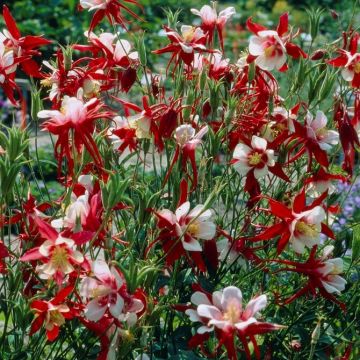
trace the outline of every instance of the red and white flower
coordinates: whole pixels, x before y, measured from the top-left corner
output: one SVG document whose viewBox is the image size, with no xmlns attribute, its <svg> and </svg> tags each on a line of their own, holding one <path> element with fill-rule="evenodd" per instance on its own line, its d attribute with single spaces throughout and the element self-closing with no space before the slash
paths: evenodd
<svg viewBox="0 0 360 360">
<path fill-rule="evenodd" d="M 85 315 L 88 320 L 96 322 L 102 318 L 107 310 L 108 310 L 113 317 L 117 319 L 123 311 L 124 305 L 124 299 L 120 296 L 119 291 L 123 285 L 124 282 L 118 271 L 112 266 L 111 271 L 105 261 L 97 260 L 92 263 L 92 268 L 95 278 L 87 277 L 82 280 L 81 284 L 80 295 L 88 299 L 92 299 L 87 305 L 85 311 Z"/>
<path fill-rule="evenodd" d="M 216 291 L 211 295 L 205 292 L 197 291 L 191 296 L 191 301 L 196 307 L 196 309 L 187 309 L 185 312 L 189 317 L 192 322 L 199 322 L 203 324 L 197 330 L 197 335 L 194 336 L 195 343 L 200 343 L 206 340 L 206 334 L 215 330 L 215 334 L 220 339 L 220 344 L 224 344 L 227 349 L 229 358 L 235 360 L 237 351 L 234 345 L 234 336 L 238 336 L 244 347 L 247 359 L 251 358 L 247 338 L 248 336 L 254 347 L 256 356 L 259 359 L 260 353 L 255 337 L 255 335 L 277 330 L 284 328 L 284 326 L 257 321 L 258 313 L 265 308 L 267 304 L 267 295 L 261 295 L 250 300 L 246 307 L 243 307 L 243 300 L 241 290 L 234 286 L 229 286 L 222 290 Z"/>
<path fill-rule="evenodd" d="M 217 14 L 215 7 L 210 7 L 209 5 L 205 5 L 199 10 L 195 9 L 191 9 L 192 13 L 200 17 L 202 21 L 201 27 L 208 35 L 209 39 L 209 43 L 211 43 L 213 39 L 214 31 L 217 30 L 221 46 L 223 49 L 223 29 L 225 25 L 231 18 L 236 12 L 234 7 L 229 7 L 221 11 Z"/>
<path fill-rule="evenodd" d="M 337 145 L 339 141 L 339 135 L 337 131 L 332 130 L 328 130 L 326 127 L 327 122 L 327 118 L 322 111 L 317 111 L 315 119 L 312 114 L 308 112 L 305 120 L 308 137 L 312 139 L 317 142 L 322 150 L 330 150 L 332 146 Z"/>
<path fill-rule="evenodd" d="M 39 330 L 44 323 L 46 332 L 47 337 L 49 341 L 54 341 L 58 337 L 59 333 L 60 327 L 65 324 L 66 319 L 70 319 L 74 317 L 69 306 L 63 303 L 65 299 L 73 290 L 73 286 L 69 286 L 59 291 L 59 292 L 53 299 L 49 301 L 39 300 L 35 300 L 30 304 L 30 308 L 35 312 L 35 318 L 31 326 L 30 336 Z"/>
<path fill-rule="evenodd" d="M 274 154 L 274 150 L 270 149 L 267 149 L 267 141 L 264 139 L 254 135 L 251 141 L 251 147 L 243 143 L 239 143 L 234 150 L 232 163 L 237 171 L 242 175 L 246 175 L 249 171 L 253 170 L 255 178 L 258 179 L 265 176 L 268 172 L 268 167 L 271 167 L 275 165 Z"/>
<path fill-rule="evenodd" d="M 36 266 L 36 270 L 39 274 L 39 277 L 43 279 L 49 279 L 54 278 L 57 283 L 61 284 L 65 276 L 71 273 L 75 270 L 75 266 L 83 264 L 85 259 L 83 255 L 78 251 L 76 249 L 76 245 L 74 240 L 64 237 L 59 234 L 48 224 L 39 218 L 35 218 L 35 223 L 37 224 L 40 234 L 47 240 L 40 246 L 29 250 L 19 259 L 22 261 L 28 261 L 39 260 L 44 264 Z"/>
<path fill-rule="evenodd" d="M 322 206 L 316 206 L 309 210 L 299 213 L 292 212 L 294 219 L 290 225 L 290 229 L 291 235 L 289 240 L 295 252 L 302 254 L 305 250 L 305 246 L 310 249 L 315 245 L 319 244 L 321 231 L 322 227 L 322 223 L 326 218 L 326 214 Z"/>
<path fill-rule="evenodd" d="M 250 55 L 255 59 L 255 64 L 264 70 L 270 71 L 274 69 L 274 68 L 281 71 L 287 70 L 286 59 L 287 61 L 287 54 L 294 58 L 305 57 L 307 56 L 299 47 L 291 42 L 291 35 L 287 34 L 288 30 L 288 14 L 286 13 L 280 16 L 279 23 L 276 30 L 269 30 L 258 24 L 252 22 L 251 18 L 247 20 L 247 27 L 254 35 L 250 37 L 249 50 Z"/>
<path fill-rule="evenodd" d="M 211 220 L 213 214 L 211 210 L 204 208 L 204 205 L 197 205 L 194 209 L 190 210 L 190 202 L 186 201 L 181 206 L 176 209 L 175 214 L 169 210 L 166 209 L 159 211 L 158 216 L 166 220 L 175 227 L 175 234 L 180 237 L 183 248 L 188 251 L 202 251 L 202 246 L 198 240 L 210 240 L 215 237 L 216 229 L 216 225 Z"/>
</svg>

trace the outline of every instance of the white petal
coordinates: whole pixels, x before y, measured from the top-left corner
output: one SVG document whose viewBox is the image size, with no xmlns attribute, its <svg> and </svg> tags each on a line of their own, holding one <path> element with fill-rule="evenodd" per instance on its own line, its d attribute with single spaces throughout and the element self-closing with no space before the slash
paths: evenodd
<svg viewBox="0 0 360 360">
<path fill-rule="evenodd" d="M 207 305 L 211 305 L 211 304 L 207 296 L 203 293 L 199 291 L 194 292 L 191 297 L 191 302 L 195 305 L 205 304 Z"/>
<path fill-rule="evenodd" d="M 265 151 L 267 147 L 267 141 L 264 139 L 255 135 L 252 138 L 251 144 L 252 148 L 256 150 L 260 150 Z"/>
<path fill-rule="evenodd" d="M 193 238 L 192 237 L 190 241 L 184 241 L 182 238 L 182 244 L 184 249 L 188 251 L 202 251 L 202 248 L 199 242 Z"/>
<path fill-rule="evenodd" d="M 188 201 L 184 203 L 178 208 L 177 207 L 175 214 L 178 221 L 180 221 L 181 218 L 187 215 L 190 209 L 190 202 Z"/>
<path fill-rule="evenodd" d="M 111 273 L 109 268 L 106 262 L 102 260 L 97 260 L 93 262 L 93 267 L 92 265 L 93 271 L 94 273 L 97 278 L 103 282 L 104 282 L 108 281 L 111 277 Z"/>
<path fill-rule="evenodd" d="M 265 295 L 261 295 L 257 297 L 252 299 L 251 299 L 247 305 L 243 314 L 244 319 L 248 319 L 252 317 L 255 317 L 257 313 L 266 307 L 267 303 L 267 296 Z"/>
<path fill-rule="evenodd" d="M 96 322 L 100 320 L 104 315 L 106 311 L 107 306 L 100 306 L 97 299 L 94 299 L 88 303 L 86 308 L 85 311 L 85 315 L 88 320 Z"/>
<path fill-rule="evenodd" d="M 109 310 L 111 314 L 114 318 L 118 318 L 122 312 L 124 305 L 124 301 L 122 297 L 117 294 L 117 299 L 115 304 L 111 304 L 109 308 Z"/>
<path fill-rule="evenodd" d="M 199 305 L 197 309 L 197 314 L 198 312 L 199 316 L 204 317 L 210 319 L 222 320 L 222 315 L 218 308 L 217 308 L 214 306 L 202 304 L 200 305 Z"/>
</svg>

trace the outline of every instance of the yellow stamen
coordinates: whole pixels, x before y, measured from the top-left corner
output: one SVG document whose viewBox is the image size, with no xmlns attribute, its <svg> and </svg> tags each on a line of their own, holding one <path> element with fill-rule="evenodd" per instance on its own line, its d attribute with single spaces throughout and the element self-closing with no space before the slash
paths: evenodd
<svg viewBox="0 0 360 360">
<path fill-rule="evenodd" d="M 248 161 L 249 165 L 254 166 L 258 165 L 261 162 L 262 158 L 262 154 L 257 152 L 255 152 L 250 155 L 249 156 Z"/>
<path fill-rule="evenodd" d="M 65 323 L 65 319 L 63 315 L 57 310 L 52 310 L 54 311 L 50 311 L 50 320 L 49 322 L 54 324 L 60 327 L 62 325 Z"/>
<path fill-rule="evenodd" d="M 299 221 L 296 223 L 295 230 L 298 232 L 308 237 L 313 238 L 317 238 L 319 235 L 319 231 L 316 229 L 316 225 L 314 224 L 309 224 L 303 221 Z"/>
<path fill-rule="evenodd" d="M 191 28 L 183 33 L 183 40 L 187 43 L 192 41 L 195 33 L 195 27 L 191 27 Z"/>
<path fill-rule="evenodd" d="M 51 261 L 53 265 L 55 268 L 59 268 L 63 267 L 64 264 L 68 262 L 68 254 L 66 249 L 62 247 L 59 246 L 54 249 L 51 257 Z"/>
<path fill-rule="evenodd" d="M 233 324 L 237 323 L 239 320 L 241 315 L 241 311 L 239 307 L 235 304 L 232 304 L 230 303 L 227 308 L 225 313 L 224 314 L 224 320 L 228 321 Z"/>
<path fill-rule="evenodd" d="M 270 46 L 264 49 L 264 52 L 266 57 L 270 57 L 273 56 L 274 50 L 275 50 L 275 46 L 273 45 Z"/>
<path fill-rule="evenodd" d="M 198 222 L 193 222 L 195 223 L 191 223 L 188 227 L 187 232 L 191 234 L 192 236 L 197 237 L 198 234 L 200 229 Z"/>
<path fill-rule="evenodd" d="M 356 74 L 360 73 L 360 62 L 357 62 L 354 66 L 354 71 Z"/>
</svg>

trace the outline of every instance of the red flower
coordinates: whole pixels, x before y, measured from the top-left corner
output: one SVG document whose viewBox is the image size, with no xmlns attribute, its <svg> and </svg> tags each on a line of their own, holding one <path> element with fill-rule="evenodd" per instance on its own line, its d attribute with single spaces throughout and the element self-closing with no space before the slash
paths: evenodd
<svg viewBox="0 0 360 360">
<path fill-rule="evenodd" d="M 102 167 L 102 160 L 98 149 L 93 137 L 93 133 L 95 129 L 95 121 L 98 119 L 109 119 L 111 115 L 110 112 L 100 112 L 104 105 L 96 98 L 92 98 L 89 102 L 85 103 L 77 98 L 65 96 L 62 104 L 61 111 L 57 110 L 43 110 L 38 113 L 38 118 L 50 118 L 43 124 L 43 128 L 47 130 L 51 133 L 57 135 L 58 137 L 55 147 L 56 157 L 59 163 L 59 170 L 60 170 L 62 159 L 65 157 L 68 161 L 69 172 L 72 173 L 74 164 L 73 153 L 70 140 L 72 141 L 77 152 L 81 153 L 83 145 L 92 157 L 96 165 Z M 73 135 L 71 139 L 71 129 Z"/>
<path fill-rule="evenodd" d="M 161 49 L 153 51 L 155 54 L 172 53 L 172 55 L 167 67 L 168 69 L 171 63 L 175 60 L 174 69 L 175 70 L 181 59 L 192 70 L 194 61 L 195 51 L 200 52 L 210 52 L 205 48 L 206 39 L 206 35 L 201 29 L 186 25 L 181 26 L 181 35 L 175 31 L 164 25 L 165 32 L 171 42 L 172 43 Z"/>
<path fill-rule="evenodd" d="M 339 293 L 345 289 L 346 281 L 340 275 L 343 271 L 343 260 L 339 258 L 328 259 L 334 248 L 333 246 L 327 246 L 324 248 L 322 256 L 320 258 L 316 258 L 316 254 L 317 246 L 314 246 L 310 253 L 308 260 L 304 263 L 285 260 L 271 260 L 271 261 L 287 265 L 288 267 L 277 270 L 275 273 L 282 271 L 289 271 L 302 274 L 308 277 L 308 281 L 306 285 L 289 298 L 284 301 L 284 304 L 289 304 L 299 297 L 307 293 L 309 293 L 316 297 L 317 291 L 325 298 L 336 303 L 345 311 L 345 305 L 337 300 L 333 294 L 334 293 Z"/>
<path fill-rule="evenodd" d="M 36 48 L 47 45 L 51 43 L 51 41 L 46 39 L 41 36 L 28 36 L 22 37 L 15 21 L 6 5 L 3 5 L 3 16 L 8 30 L 4 30 L 4 39 L 1 39 L 6 47 L 8 49 L 13 51 L 15 58 L 20 58 L 19 61 L 23 71 L 28 75 L 34 77 L 43 77 L 42 73 L 39 70 L 39 65 L 31 57 L 42 54 Z"/>
<path fill-rule="evenodd" d="M 269 212 L 282 220 L 266 228 L 267 229 L 250 240 L 257 241 L 270 240 L 280 235 L 280 238 L 277 247 L 278 255 L 285 249 L 286 245 L 290 242 L 295 252 L 302 254 L 305 252 L 305 247 L 311 248 L 320 241 L 320 234 L 322 233 L 333 239 L 334 235 L 330 228 L 323 222 L 326 217 L 325 209 L 320 205 L 327 195 L 326 192 L 316 199 L 310 205 L 306 205 L 306 200 L 305 189 L 294 198 L 292 208 L 287 207 L 281 203 L 271 198 L 267 198 L 270 206 Z"/>
<path fill-rule="evenodd" d="M 256 35 L 250 37 L 249 51 L 251 56 L 251 61 L 255 60 L 256 65 L 262 69 L 271 71 L 275 68 L 282 72 L 287 70 L 286 60 L 288 55 L 296 59 L 300 57 L 306 58 L 307 56 L 300 47 L 291 42 L 291 41 L 294 36 L 290 34 L 285 35 L 288 31 L 288 13 L 285 13 L 280 16 L 279 22 L 276 31 L 267 29 L 259 24 L 253 23 L 251 18 L 248 19 L 246 24 L 249 30 Z"/>
<path fill-rule="evenodd" d="M 91 11 L 95 10 L 90 26 L 89 32 L 90 31 L 101 22 L 104 17 L 106 16 L 111 24 L 117 23 L 126 28 L 125 24 L 127 21 L 123 16 L 122 11 L 126 12 L 133 16 L 134 18 L 139 19 L 138 15 L 131 10 L 126 4 L 132 4 L 138 7 L 141 7 L 136 0 L 80 0 L 80 9 L 87 9 Z"/>
<path fill-rule="evenodd" d="M 31 326 L 30 336 L 37 332 L 45 323 L 46 334 L 49 341 L 54 341 L 58 336 L 60 327 L 64 324 L 66 320 L 74 318 L 70 308 L 65 304 L 63 303 L 65 299 L 73 290 L 73 286 L 68 286 L 59 291 L 57 295 L 53 299 L 49 301 L 37 300 L 32 301 L 30 305 L 31 309 L 35 310 L 35 318 Z"/>
</svg>

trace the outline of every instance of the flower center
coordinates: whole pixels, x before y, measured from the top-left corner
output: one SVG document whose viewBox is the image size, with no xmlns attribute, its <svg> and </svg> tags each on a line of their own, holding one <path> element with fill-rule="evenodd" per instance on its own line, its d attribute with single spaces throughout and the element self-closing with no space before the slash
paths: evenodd
<svg viewBox="0 0 360 360">
<path fill-rule="evenodd" d="M 357 62 L 354 66 L 354 71 L 357 75 L 358 74 L 360 73 L 360 62 Z"/>
<path fill-rule="evenodd" d="M 258 152 L 253 152 L 255 153 L 250 154 L 248 158 L 248 161 L 249 165 L 254 166 L 259 165 L 262 160 L 262 154 Z"/>
<path fill-rule="evenodd" d="M 200 229 L 199 223 L 196 221 L 192 223 L 188 226 L 187 232 L 191 234 L 192 236 L 197 237 L 198 234 Z"/>
<path fill-rule="evenodd" d="M 65 323 L 65 319 L 63 315 L 57 310 L 52 310 L 54 311 L 50 311 L 50 320 L 49 322 L 54 324 L 60 327 L 62 325 Z"/>
<path fill-rule="evenodd" d="M 241 314 L 241 310 L 237 304 L 231 303 L 227 306 L 226 312 L 223 314 L 224 320 L 228 321 L 232 324 L 233 324 L 237 323 L 240 319 Z"/>
<path fill-rule="evenodd" d="M 191 28 L 183 33 L 183 38 L 184 42 L 188 43 L 192 41 L 195 33 L 195 27 L 191 27 Z"/>
<path fill-rule="evenodd" d="M 51 262 L 53 263 L 54 267 L 59 268 L 63 266 L 63 264 L 68 262 L 68 254 L 67 250 L 63 247 L 57 246 L 53 251 L 51 258 Z"/>
<path fill-rule="evenodd" d="M 314 224 L 309 224 L 303 221 L 298 221 L 295 226 L 295 230 L 300 233 L 308 237 L 313 238 L 317 238 L 319 234 L 319 231 L 316 229 L 316 225 Z"/>
<path fill-rule="evenodd" d="M 274 54 L 276 47 L 275 45 L 273 45 L 266 47 L 264 50 L 265 56 L 268 57 L 272 57 Z"/>
</svg>

